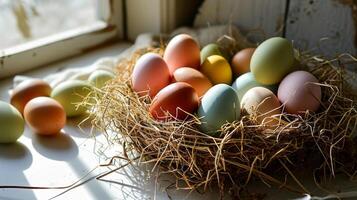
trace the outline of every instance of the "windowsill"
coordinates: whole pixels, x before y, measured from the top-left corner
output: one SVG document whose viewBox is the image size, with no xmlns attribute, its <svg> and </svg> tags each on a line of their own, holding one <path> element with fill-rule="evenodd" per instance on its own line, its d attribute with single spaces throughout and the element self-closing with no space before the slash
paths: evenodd
<svg viewBox="0 0 357 200">
<path fill-rule="evenodd" d="M 81 55 L 48 65 L 49 66 L 37 68 L 18 75 L 28 76 L 36 78 L 42 78 L 47 75 L 67 68 L 80 67 L 87 66 L 92 64 L 100 58 L 105 57 L 117 56 L 121 52 L 130 47 L 131 43 L 127 42 L 121 42 L 123 43 L 118 43 L 94 50 Z M 10 78 L 0 79 L 0 100 L 9 101 L 9 96 L 7 91 L 12 87 L 12 81 L 13 77 L 8 77 Z"/>
<path fill-rule="evenodd" d="M 104 144 L 105 137 L 99 133 L 93 140 L 90 134 L 90 126 L 85 126 L 81 127 L 86 132 L 81 132 L 77 126 L 79 119 L 69 119 L 63 133 L 55 137 L 39 137 L 34 134 L 26 127 L 25 131 L 17 143 L 13 145 L 0 145 L 0 185 L 49 186 L 63 186 L 71 184 L 80 179 L 99 164 L 106 161 L 99 157 L 94 149 L 98 149 L 98 144 Z M 27 76 L 41 78 L 47 75 L 67 68 L 87 66 L 93 63 L 100 58 L 110 56 L 115 56 L 129 47 L 131 43 L 125 42 L 111 45 L 59 62 L 20 74 Z M 93 180 L 63 195 L 58 199 L 112 199 L 116 194 L 110 194 L 111 185 L 103 182 Z M 29 190 L 7 189 L 0 189 L 0 199 L 48 199 L 65 190 Z M 12 77 L 0 80 L 0 99 L 9 102 L 8 90 L 12 87 Z M 99 169 L 92 172 L 92 176 L 109 169 Z"/>
<path fill-rule="evenodd" d="M 27 126 L 24 133 L 15 145 L 0 145 L 0 185 L 47 186 L 65 186 L 71 184 L 80 179 L 100 164 L 107 163 L 108 159 L 117 154 L 123 148 L 117 145 L 108 145 L 106 138 L 103 134 L 96 133 L 94 138 L 90 133 L 91 125 L 87 124 L 81 125 L 82 132 L 77 126 L 81 119 L 69 119 L 62 133 L 55 137 L 40 137 L 33 134 Z M 168 194 L 175 199 L 183 199 L 188 195 L 187 191 L 165 190 L 174 180 L 170 177 L 162 177 L 163 181 L 157 184 L 155 176 L 150 176 L 146 173 L 148 169 L 140 168 L 140 169 L 128 166 L 104 178 L 116 183 L 111 183 L 100 181 L 94 179 L 62 195 L 55 199 L 128 199 L 132 200 L 141 199 L 169 199 Z M 52 64 L 48 66 L 29 71 L 20 75 L 40 78 L 63 69 L 90 65 L 100 58 L 109 56 L 116 56 L 129 47 L 131 43 L 125 42 L 111 45 L 76 57 Z M 0 189 L 0 199 L 48 199 L 66 190 L 36 190 L 14 189 Z M 8 90 L 12 87 L 12 77 L 0 80 L 0 99 L 9 102 Z M 218 198 L 218 192 L 202 195 L 194 192 L 190 197 L 197 199 L 213 200 Z M 108 172 L 109 169 L 102 167 L 93 171 L 87 178 L 89 178 L 104 172 Z"/>
<path fill-rule="evenodd" d="M 27 126 L 24 133 L 14 145 L 0 145 L 0 186 L 5 185 L 28 186 L 65 186 L 73 183 L 86 176 L 86 179 L 93 177 L 101 173 L 110 171 L 109 168 L 103 167 L 96 169 L 89 174 L 88 173 L 100 164 L 107 163 L 110 158 L 123 148 L 119 145 L 108 144 L 107 140 L 103 134 L 95 132 L 91 134 L 91 123 L 86 123 L 80 126 L 81 131 L 77 126 L 81 119 L 69 119 L 62 133 L 54 137 L 40 137 L 31 132 Z M 175 181 L 171 176 L 164 176 L 160 178 L 158 184 L 155 176 L 148 176 L 147 170 L 151 170 L 144 167 L 138 168 L 128 166 L 104 178 L 113 182 L 110 183 L 94 179 L 67 192 L 55 199 L 125 199 L 129 200 L 144 199 L 169 199 L 168 195 L 175 199 L 185 199 L 188 194 L 185 190 L 178 191 L 174 189 L 166 190 L 164 189 Z M 45 67 L 35 69 L 22 74 L 21 75 L 37 78 L 42 78 L 49 74 L 68 68 L 87 66 L 93 63 L 100 58 L 119 55 L 123 51 L 132 45 L 131 43 L 125 42 L 111 45 L 68 59 L 50 65 Z M 17 189 L 0 189 L 0 199 L 48 199 L 53 197 L 66 190 L 64 189 L 35 190 Z M 12 86 L 12 77 L 0 80 L 0 100 L 9 101 L 8 91 Z M 218 199 L 219 192 L 209 193 L 202 195 L 194 191 L 189 197 L 198 200 L 209 200 Z M 122 160 L 120 163 L 125 164 Z"/>
</svg>

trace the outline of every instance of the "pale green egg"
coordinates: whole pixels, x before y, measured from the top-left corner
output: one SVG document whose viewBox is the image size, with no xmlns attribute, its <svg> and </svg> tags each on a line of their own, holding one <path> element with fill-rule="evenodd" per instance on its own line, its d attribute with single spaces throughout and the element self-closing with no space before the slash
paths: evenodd
<svg viewBox="0 0 357 200">
<path fill-rule="evenodd" d="M 19 137 L 23 134 L 25 123 L 23 118 L 20 112 L 14 107 L 6 102 L 0 101 L 0 143 L 13 143 L 17 141 Z"/>
<path fill-rule="evenodd" d="M 89 76 L 88 81 L 90 84 L 98 88 L 100 88 L 104 87 L 107 82 L 115 78 L 115 74 L 111 72 L 104 70 L 96 70 Z"/>
<path fill-rule="evenodd" d="M 208 90 L 203 97 L 197 113 L 201 121 L 200 129 L 204 132 L 212 136 L 218 136 L 220 133 L 221 126 L 228 122 L 232 122 L 240 118 L 240 105 L 237 94 L 234 89 L 230 86 L 225 84 L 217 84 Z"/>
<path fill-rule="evenodd" d="M 88 83 L 84 81 L 76 80 L 69 80 L 59 84 L 59 85 L 54 88 L 51 94 L 51 97 L 56 100 L 64 107 L 67 117 L 71 117 L 78 116 L 84 114 L 85 114 L 88 109 L 86 106 L 78 106 L 79 103 L 83 102 L 84 98 L 88 96 L 92 89 L 92 86 Z"/>
<path fill-rule="evenodd" d="M 214 55 L 218 55 L 223 56 L 222 52 L 220 50 L 218 45 L 213 43 L 207 45 L 201 49 L 200 54 L 201 64 L 205 61 L 207 57 Z"/>
<path fill-rule="evenodd" d="M 274 93 L 276 94 L 276 93 L 278 89 L 278 85 L 265 85 L 260 83 L 256 81 L 254 76 L 251 71 L 240 76 L 236 79 L 232 85 L 233 89 L 235 89 L 238 95 L 240 101 L 241 101 L 245 93 L 250 89 L 254 87 L 264 87 L 270 90 Z"/>
<path fill-rule="evenodd" d="M 294 52 L 293 47 L 290 41 L 284 38 L 278 37 L 274 37 L 265 41 L 258 46 L 252 56 L 250 66 L 251 71 L 258 82 L 262 84 L 269 85 L 276 84 L 280 82 L 287 74 L 294 70 Z"/>
</svg>

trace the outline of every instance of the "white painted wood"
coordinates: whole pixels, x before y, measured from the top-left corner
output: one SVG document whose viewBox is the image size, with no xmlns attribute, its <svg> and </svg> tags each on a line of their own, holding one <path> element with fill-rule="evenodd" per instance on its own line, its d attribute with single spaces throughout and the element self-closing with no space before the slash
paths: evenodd
<svg viewBox="0 0 357 200">
<path fill-rule="evenodd" d="M 130 0 L 126 2 L 126 10 L 127 32 L 127 36 L 129 40 L 134 41 L 137 36 L 141 33 L 151 32 L 152 33 L 160 33 L 162 28 L 161 17 L 162 14 L 160 4 L 160 0 L 149 0 L 151 1 L 143 0 Z"/>
<path fill-rule="evenodd" d="M 227 24 L 232 23 L 236 25 L 240 28 L 245 32 L 250 32 L 255 29 L 265 30 L 264 31 L 267 37 L 275 36 L 282 34 L 281 30 L 284 20 L 284 15 L 286 7 L 286 0 L 217 0 L 206 0 L 202 5 L 196 17 L 194 24 L 195 27 L 201 27 L 218 24 Z"/>
<path fill-rule="evenodd" d="M 139 34 L 144 33 L 152 33 L 157 34 L 164 33 L 168 33 L 172 31 L 179 26 L 183 25 L 192 24 L 193 16 L 201 0 L 127 0 L 126 2 L 127 36 L 129 40 L 134 41 Z"/>
<path fill-rule="evenodd" d="M 73 30 L 30 42 L 10 49 L 5 49 L 0 57 L 0 78 L 20 73 L 57 60 L 64 59 L 64 58 L 82 53 L 94 46 L 101 44 L 116 36 L 116 33 L 109 30 L 105 32 L 107 25 L 103 22 L 99 22 L 88 27 L 81 27 L 80 30 Z"/>
<path fill-rule="evenodd" d="M 353 54 L 357 53 L 354 44 L 355 30 L 351 13 L 351 8 L 338 2 L 337 0 L 290 0 L 289 10 L 286 28 L 286 37 L 295 41 L 295 46 L 305 50 L 315 48 L 318 44 L 321 38 L 330 38 L 320 43 L 320 48 L 316 52 L 322 53 L 326 55 L 333 56 L 337 53 L 341 53 L 348 52 Z"/>
</svg>

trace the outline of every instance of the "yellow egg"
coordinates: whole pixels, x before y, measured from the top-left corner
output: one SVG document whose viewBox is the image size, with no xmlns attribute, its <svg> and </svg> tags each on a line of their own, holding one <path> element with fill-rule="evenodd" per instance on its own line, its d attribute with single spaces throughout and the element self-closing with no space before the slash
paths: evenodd
<svg viewBox="0 0 357 200">
<path fill-rule="evenodd" d="M 232 81 L 232 71 L 230 66 L 226 59 L 224 57 L 217 55 L 213 55 L 206 58 L 206 59 L 202 65 L 201 64 L 200 71 L 205 75 L 206 75 L 213 84 L 217 84 L 222 83 L 230 85 Z"/>
<path fill-rule="evenodd" d="M 258 122 L 263 123 L 269 125 L 274 125 L 278 124 L 279 120 L 273 118 L 273 116 L 281 113 L 280 105 L 281 107 L 281 105 L 278 99 L 273 92 L 272 93 L 269 89 L 262 87 L 253 87 L 245 93 L 241 101 L 241 107 L 247 111 L 250 115 L 252 115 L 256 114 Z"/>
<path fill-rule="evenodd" d="M 78 105 L 85 100 L 83 99 L 89 95 L 92 89 L 92 86 L 88 83 L 84 81 L 76 80 L 68 80 L 63 82 L 58 85 L 52 90 L 51 97 L 60 103 L 63 107 L 66 113 L 67 117 L 72 117 L 81 115 L 86 113 L 86 112 L 89 108 L 85 106 L 81 105 Z"/>
</svg>

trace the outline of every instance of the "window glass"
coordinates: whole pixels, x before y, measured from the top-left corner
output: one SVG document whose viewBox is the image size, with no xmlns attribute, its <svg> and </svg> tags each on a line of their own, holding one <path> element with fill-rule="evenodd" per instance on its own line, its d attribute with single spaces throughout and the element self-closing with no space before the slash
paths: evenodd
<svg viewBox="0 0 357 200">
<path fill-rule="evenodd" d="M 0 0 L 0 50 L 24 43 L 32 40 L 37 39 L 82 26 L 88 25 L 98 20 L 96 9 L 97 0 Z"/>
</svg>

